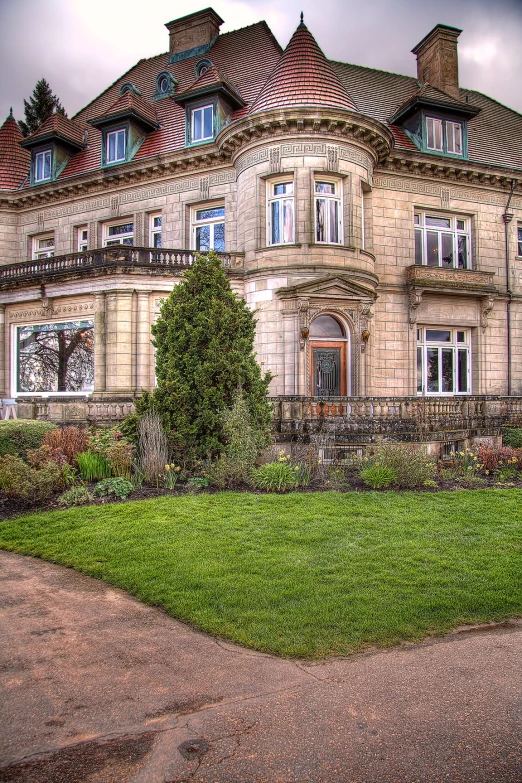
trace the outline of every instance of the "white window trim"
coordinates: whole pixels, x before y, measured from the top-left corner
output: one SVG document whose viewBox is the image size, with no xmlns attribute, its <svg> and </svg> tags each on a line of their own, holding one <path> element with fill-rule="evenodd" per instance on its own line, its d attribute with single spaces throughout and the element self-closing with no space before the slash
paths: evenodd
<svg viewBox="0 0 522 783">
<path fill-rule="evenodd" d="M 191 209 L 190 217 L 191 221 L 191 249 L 196 251 L 196 228 L 204 226 L 210 226 L 210 250 L 214 250 L 214 225 L 223 223 L 225 232 L 225 248 L 226 246 L 226 224 L 225 220 L 226 212 L 224 203 L 209 203 L 207 204 L 201 204 L 196 206 Z M 224 215 L 216 217 L 198 221 L 196 217 L 198 211 L 207 209 L 224 209 Z M 226 252 L 224 251 L 215 251 L 218 252 Z"/>
<path fill-rule="evenodd" d="M 45 182 L 50 180 L 52 177 L 52 149 L 47 149 L 36 152 L 34 156 L 34 162 L 33 179 L 35 183 Z M 49 176 L 43 176 L 39 178 L 37 176 L 37 171 L 38 167 L 37 162 L 40 157 L 43 157 L 44 159 L 42 170 L 45 171 L 45 156 L 49 155 Z"/>
<path fill-rule="evenodd" d="M 417 332 L 421 331 L 421 340 L 417 339 L 417 349 L 422 348 L 422 370 L 421 391 L 417 390 L 417 396 L 443 397 L 456 396 L 468 396 L 472 394 L 472 355 L 471 332 L 470 328 L 465 328 L 435 325 L 426 325 L 417 328 Z M 427 348 L 441 349 L 444 348 L 453 350 L 453 388 L 456 388 L 458 379 L 457 375 L 458 355 L 459 349 L 467 352 L 467 384 L 468 390 L 464 392 L 458 391 L 442 392 L 444 391 L 429 392 L 427 388 Z M 451 331 L 452 342 L 426 341 L 426 330 Z M 464 332 L 466 337 L 465 342 L 457 342 L 457 332 Z M 439 367 L 441 366 L 440 359 L 440 349 L 439 351 Z"/>
<path fill-rule="evenodd" d="M 21 392 L 17 391 L 18 381 L 17 373 L 18 367 L 18 350 L 17 329 L 24 328 L 36 325 L 39 326 L 50 324 L 65 323 L 69 323 L 75 320 L 85 320 L 92 321 L 94 330 L 94 317 L 79 319 L 69 318 L 46 320 L 39 320 L 32 322 L 28 322 L 21 324 L 12 324 L 10 341 L 11 343 L 11 398 L 18 398 L 36 397 L 44 399 L 50 397 L 84 397 L 89 396 L 94 393 L 94 387 L 92 391 L 71 391 L 67 392 L 61 391 L 35 392 Z"/>
<path fill-rule="evenodd" d="M 127 134 L 125 128 L 117 128 L 106 133 L 105 140 L 106 149 L 105 150 L 105 163 L 108 164 L 125 162 L 126 158 L 127 150 Z M 123 132 L 124 144 L 123 157 L 109 160 L 109 140 L 111 136 L 119 136 L 117 135 Z M 115 149 L 117 155 L 117 150 L 118 144 L 116 139 L 116 144 Z"/>
<path fill-rule="evenodd" d="M 428 116 L 426 119 L 426 146 L 428 150 L 443 152 L 444 150 L 444 124 L 442 119 Z M 440 147 L 435 146 L 437 133 L 436 132 L 436 127 L 439 126 L 440 138 Z M 429 142 L 430 128 L 429 130 L 430 123 L 432 127 L 433 146 L 430 146 Z"/>
<path fill-rule="evenodd" d="M 33 260 L 36 260 L 55 257 L 55 241 L 54 232 L 47 232 L 49 233 L 33 236 L 32 241 L 32 256 Z M 40 240 L 51 239 L 53 240 L 53 245 L 47 248 L 39 249 L 38 244 Z"/>
<path fill-rule="evenodd" d="M 149 225 L 149 246 L 154 249 L 161 249 L 161 244 L 159 248 L 155 248 L 154 241 L 155 235 L 159 234 L 162 240 L 163 223 L 162 218 L 162 212 L 156 212 L 154 213 L 150 213 L 148 217 Z M 161 219 L 161 224 L 158 228 L 154 226 L 154 221 L 157 217 Z"/>
<path fill-rule="evenodd" d="M 463 123 L 429 116 L 426 116 L 426 148 L 431 151 L 447 154 L 458 157 L 464 157 L 464 132 Z M 435 124 L 439 126 L 440 130 L 441 146 L 430 146 L 429 141 L 429 125 L 432 124 L 433 130 L 433 143 L 435 144 L 436 137 Z M 460 143 L 461 152 L 455 151 L 455 134 L 457 127 Z M 450 149 L 449 141 L 451 136 L 452 149 Z"/>
<path fill-rule="evenodd" d="M 127 220 L 124 218 L 116 221 L 112 221 L 103 225 L 103 246 L 106 247 L 114 246 L 120 244 L 124 244 L 123 239 L 128 238 L 132 238 L 132 244 L 127 243 L 127 246 L 132 246 L 134 243 L 134 236 L 135 230 L 134 221 L 131 219 Z M 127 224 L 132 224 L 133 228 L 132 232 L 128 232 L 123 234 L 115 235 L 114 236 L 109 234 L 109 228 L 116 226 L 125 225 Z"/>
<path fill-rule="evenodd" d="M 278 246 L 295 244 L 295 182 L 293 177 L 286 177 L 273 180 L 267 182 L 266 230 L 266 245 L 275 247 Z M 279 223 L 282 228 L 284 224 L 283 217 L 283 201 L 292 201 L 292 239 L 288 243 L 283 240 L 279 242 L 272 242 L 272 204 L 279 201 Z M 291 194 L 274 194 L 274 188 L 279 185 L 291 185 L 293 189 Z"/>
<path fill-rule="evenodd" d="M 88 248 L 88 225 L 83 225 L 76 228 L 77 233 L 77 252 L 87 252 Z M 81 238 L 84 231 L 87 235 L 85 239 Z"/>
<path fill-rule="evenodd" d="M 427 266 L 427 232 L 433 232 L 439 234 L 438 244 L 439 248 L 439 263 L 437 266 L 433 265 L 428 265 L 434 268 L 469 270 L 472 269 L 471 219 L 472 218 L 459 214 L 446 214 L 438 212 L 435 210 L 414 210 L 414 241 L 415 239 L 415 231 L 420 231 L 422 238 L 422 266 Z M 446 267 L 442 265 L 441 238 L 441 234 L 451 234 L 453 237 L 453 267 Z M 458 267 L 458 236 L 465 236 L 467 239 L 467 262 L 465 267 Z M 451 223 L 450 228 L 446 228 L 434 226 L 426 226 L 425 221 L 426 217 L 449 219 Z M 457 221 L 464 221 L 465 229 L 457 229 Z M 420 224 L 415 224 L 415 218 L 418 214 L 420 218 Z"/>
<path fill-rule="evenodd" d="M 195 143 L 214 139 L 214 104 L 207 104 L 205 105 L 196 107 L 190 110 L 191 132 L 191 142 Z M 195 122 L 195 117 L 196 113 L 200 112 L 204 112 L 204 110 L 210 108 L 212 112 L 212 131 L 210 136 L 206 136 L 202 135 L 201 137 L 196 139 L 194 130 Z M 202 116 L 202 133 L 204 133 L 204 113 Z"/>
<path fill-rule="evenodd" d="M 314 226 L 314 243 L 322 245 L 341 246 L 344 244 L 343 238 L 344 236 L 343 219 L 343 185 L 342 180 L 329 177 L 314 176 L 313 185 Z M 338 201 L 338 241 L 334 242 L 327 240 L 317 240 L 317 212 L 316 203 L 318 199 L 326 199 L 328 204 L 329 201 Z M 315 186 L 319 183 L 332 184 L 335 186 L 335 194 L 316 193 Z M 327 227 L 326 234 L 330 235 L 330 212 L 327 208 L 326 215 L 326 225 Z"/>
</svg>

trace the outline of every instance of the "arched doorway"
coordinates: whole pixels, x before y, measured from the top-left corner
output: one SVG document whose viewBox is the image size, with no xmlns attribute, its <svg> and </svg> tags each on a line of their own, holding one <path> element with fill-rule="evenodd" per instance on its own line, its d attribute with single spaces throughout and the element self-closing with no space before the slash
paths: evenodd
<svg viewBox="0 0 522 783">
<path fill-rule="evenodd" d="M 348 342 L 347 331 L 337 318 L 327 314 L 318 315 L 311 323 L 309 336 L 311 356 L 310 366 L 311 370 L 311 387 L 312 395 L 318 397 L 326 397 L 345 396 L 349 393 L 348 384 Z"/>
</svg>

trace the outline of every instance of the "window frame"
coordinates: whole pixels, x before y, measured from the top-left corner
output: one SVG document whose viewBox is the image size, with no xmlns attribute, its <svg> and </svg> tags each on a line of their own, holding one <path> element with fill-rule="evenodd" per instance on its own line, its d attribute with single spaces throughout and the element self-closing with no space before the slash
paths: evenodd
<svg viewBox="0 0 522 783">
<path fill-rule="evenodd" d="M 216 108 L 215 102 L 206 102 L 199 105 L 194 105 L 189 108 L 189 121 L 190 133 L 189 144 L 198 144 L 207 143 L 215 139 L 215 130 Z M 212 115 L 211 132 L 211 136 L 202 136 L 199 138 L 195 139 L 194 128 L 195 116 L 197 112 L 203 112 L 207 109 L 211 109 Z M 203 113 L 202 131 L 204 134 L 204 115 Z"/>
<path fill-rule="evenodd" d="M 190 211 L 190 239 L 191 249 L 197 252 L 209 252 L 215 249 L 214 233 L 216 225 L 223 225 L 223 250 L 216 250 L 216 252 L 226 252 L 226 210 L 224 202 L 213 202 L 206 204 L 199 204 L 192 207 Z M 209 237 L 209 250 L 198 250 L 197 245 L 197 229 L 206 226 L 210 226 Z M 196 213 L 214 209 L 223 210 L 223 215 L 216 216 L 215 218 L 203 218 L 198 220 Z"/>
<path fill-rule="evenodd" d="M 103 139 L 103 165 L 108 166 L 119 165 L 128 161 L 128 128 L 127 124 L 122 126 L 115 126 L 104 130 Z M 122 158 L 118 158 L 113 160 L 109 160 L 109 140 L 111 136 L 118 135 L 122 132 L 124 141 L 124 154 Z"/>
<path fill-rule="evenodd" d="M 454 269 L 464 271 L 473 269 L 472 256 L 472 230 L 471 217 L 465 215 L 444 213 L 437 210 L 414 209 L 414 262 L 416 266 L 427 266 L 435 268 Z M 438 237 L 437 241 L 439 261 L 437 265 L 428 263 L 428 233 L 436 233 Z M 452 235 L 452 244 L 453 264 L 449 266 L 443 264 L 443 242 L 442 235 Z M 466 261 L 465 266 L 459 266 L 459 244 L 458 237 L 466 237 Z M 426 226 L 426 218 L 450 220 L 450 227 Z M 418 262 L 418 250 L 417 237 L 418 233 L 422 236 L 421 245 L 421 263 Z M 464 222 L 464 229 L 458 227 L 458 221 Z M 419 224 L 415 221 L 419 217 Z"/>
<path fill-rule="evenodd" d="M 77 246 L 77 252 L 88 252 L 88 238 L 89 231 L 88 226 L 89 225 L 85 224 L 76 228 Z M 85 233 L 85 237 L 81 236 Z"/>
<path fill-rule="evenodd" d="M 150 213 L 148 217 L 149 233 L 149 246 L 154 249 L 158 250 L 162 248 L 162 212 L 156 212 L 154 213 Z M 160 241 L 159 239 L 160 244 L 158 245 L 155 244 L 155 237 L 159 235 Z M 155 221 L 159 219 L 159 225 L 155 225 Z"/>
<path fill-rule="evenodd" d="M 24 398 L 35 397 L 41 398 L 56 397 L 82 397 L 89 396 L 94 393 L 94 350 L 93 353 L 93 387 L 91 390 L 67 391 L 30 391 L 28 392 L 18 391 L 19 373 L 19 351 L 18 353 L 19 342 L 18 333 L 20 329 L 31 327 L 63 323 L 74 323 L 75 321 L 87 321 L 92 323 L 93 337 L 93 346 L 94 344 L 94 317 L 88 317 L 79 319 L 63 318 L 47 320 L 42 320 L 20 324 L 12 324 L 11 337 L 11 365 L 10 369 L 11 383 L 11 396 L 14 398 L 20 397 Z"/>
<path fill-rule="evenodd" d="M 52 181 L 53 177 L 53 163 L 54 157 L 53 153 L 54 151 L 52 147 L 48 147 L 44 149 L 38 149 L 33 152 L 32 169 L 32 181 L 35 185 L 47 182 Z M 38 158 L 49 155 L 49 175 L 38 178 L 37 179 Z M 45 173 L 45 161 L 42 167 Z"/>
<path fill-rule="evenodd" d="M 47 232 L 43 234 L 36 235 L 32 237 L 32 260 L 39 260 L 47 258 L 51 258 L 55 256 L 55 237 L 54 232 Z M 52 239 L 52 245 L 48 245 L 47 249 L 38 247 L 40 242 L 48 239 Z"/>
<path fill-rule="evenodd" d="M 316 174 L 313 180 L 313 203 L 314 243 L 322 245 L 340 246 L 344 245 L 343 199 L 343 180 L 325 176 L 324 177 Z M 318 239 L 317 206 L 317 202 L 325 198 L 326 204 L 337 203 L 338 212 L 337 219 L 337 228 L 338 238 L 336 242 L 329 239 L 323 240 Z M 331 214 L 329 205 L 326 210 L 325 233 L 327 236 L 331 236 Z M 335 190 L 333 194 L 323 193 L 316 191 L 317 184 L 333 185 Z"/>
<path fill-rule="evenodd" d="M 470 328 L 450 326 L 426 325 L 417 328 L 416 356 L 417 395 L 438 397 L 447 396 L 464 396 L 472 394 L 472 336 Z M 428 391 L 428 352 L 430 348 L 437 351 L 438 391 Z M 452 357 L 452 391 L 440 391 L 443 381 L 443 365 L 442 350 L 451 351 Z M 459 353 L 466 353 L 466 391 L 459 391 Z M 427 331 L 450 332 L 450 340 L 427 340 Z M 464 340 L 459 340 L 459 334 L 464 334 Z"/>
<path fill-rule="evenodd" d="M 133 219 L 126 221 L 123 217 L 122 219 L 115 221 L 114 220 L 103 224 L 103 247 L 110 247 L 119 245 L 134 246 L 135 225 Z M 123 232 L 120 234 L 109 235 L 109 230 L 114 227 L 121 226 L 128 226 L 132 224 L 132 231 Z M 117 241 L 118 237 L 125 239 L 131 238 L 132 242 Z"/>
<path fill-rule="evenodd" d="M 295 180 L 293 176 L 288 176 L 267 181 L 266 218 L 266 245 L 273 247 L 295 244 Z M 292 218 L 291 223 L 291 238 L 285 242 L 284 236 L 285 232 L 284 227 L 285 202 L 291 205 Z M 273 228 L 273 205 L 278 204 L 277 210 L 278 214 L 278 223 L 282 237 L 281 241 L 274 241 Z M 275 189 L 283 186 L 291 186 L 292 189 L 290 193 L 275 193 Z"/>
<path fill-rule="evenodd" d="M 467 144 L 466 123 L 460 120 L 448 118 L 440 115 L 432 114 L 423 114 L 423 143 L 425 151 L 434 154 L 440 154 L 463 159 L 467 158 Z M 440 147 L 429 145 L 430 123 L 434 124 L 433 136 L 435 142 L 435 123 L 440 123 L 441 143 Z M 448 141 L 451 131 L 452 144 L 455 148 L 455 129 L 459 127 L 460 139 L 460 145 L 461 151 L 457 152 L 449 149 Z"/>
<path fill-rule="evenodd" d="M 517 228 L 517 255 L 518 257 L 522 257 L 522 225 L 518 225 Z"/>
</svg>

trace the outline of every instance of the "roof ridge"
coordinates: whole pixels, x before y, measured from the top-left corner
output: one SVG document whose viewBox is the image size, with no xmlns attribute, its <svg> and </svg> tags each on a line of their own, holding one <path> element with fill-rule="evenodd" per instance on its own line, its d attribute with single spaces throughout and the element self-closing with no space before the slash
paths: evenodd
<svg viewBox="0 0 522 783">
<path fill-rule="evenodd" d="M 329 60 L 330 63 L 332 63 L 364 70 L 372 71 L 401 78 L 411 80 L 417 82 L 418 80 L 416 76 L 409 76 L 404 74 L 400 74 L 392 71 L 387 71 L 382 69 L 374 68 L 370 66 L 361 65 L 353 63 L 345 62 L 337 60 Z"/>
</svg>

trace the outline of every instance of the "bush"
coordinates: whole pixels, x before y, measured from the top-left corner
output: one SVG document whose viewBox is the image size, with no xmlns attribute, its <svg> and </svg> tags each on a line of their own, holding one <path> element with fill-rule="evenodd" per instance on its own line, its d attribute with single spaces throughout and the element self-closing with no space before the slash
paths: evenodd
<svg viewBox="0 0 522 783">
<path fill-rule="evenodd" d="M 63 479 L 62 470 L 54 463 L 50 463 L 40 470 L 31 467 L 16 455 L 6 455 L 0 459 L 0 487 L 9 498 L 19 498 L 26 501 L 43 502 L 49 499 L 57 488 L 63 488 Z"/>
<path fill-rule="evenodd" d="M 385 465 L 378 464 L 374 464 L 364 468 L 361 472 L 360 475 L 365 484 L 375 489 L 385 488 L 397 482 L 397 476 L 393 468 Z"/>
<path fill-rule="evenodd" d="M 68 427 L 58 428 L 45 433 L 43 440 L 43 445 L 62 452 L 69 463 L 76 464 L 77 455 L 87 450 L 89 435 L 88 430 L 79 428 L 74 426 L 66 426 Z"/>
<path fill-rule="evenodd" d="M 143 474 L 145 482 L 157 486 L 163 477 L 165 467 L 169 462 L 167 439 L 160 417 L 156 412 L 151 411 L 141 417 L 138 427 L 138 455 L 139 471 Z"/>
<path fill-rule="evenodd" d="M 45 434 L 56 429 L 56 425 L 44 421 L 17 419 L 19 420 L 0 420 L 0 457 L 9 454 L 25 458 L 27 449 L 37 449 L 42 445 Z"/>
<path fill-rule="evenodd" d="M 57 502 L 62 506 L 66 507 L 88 503 L 92 501 L 93 497 L 84 485 L 78 485 L 70 488 L 58 497 Z"/>
<path fill-rule="evenodd" d="M 514 465 L 520 470 L 522 470 L 522 449 L 516 449 L 509 447 L 493 448 L 482 445 L 478 449 L 478 460 L 481 467 L 481 471 L 487 475 L 491 474 L 500 469 L 504 468 L 508 465 Z"/>
<path fill-rule="evenodd" d="M 77 461 L 80 474 L 83 480 L 90 481 L 94 481 L 106 478 L 111 476 L 111 468 L 109 462 L 103 454 L 92 451 L 87 451 L 77 455 Z"/>
<path fill-rule="evenodd" d="M 132 468 L 134 451 L 134 446 L 123 438 L 112 443 L 106 450 L 106 456 L 114 475 L 118 477 L 123 477 L 130 480 Z"/>
<path fill-rule="evenodd" d="M 522 428 L 506 428 L 502 430 L 502 442 L 504 446 L 512 447 L 517 449 L 522 448 Z"/>
<path fill-rule="evenodd" d="M 249 481 L 257 458 L 263 444 L 258 430 L 252 424 L 248 407 L 243 397 L 241 390 L 239 390 L 232 406 L 223 413 L 223 431 L 226 442 L 225 451 L 209 468 L 212 483 L 221 488 L 234 486 Z"/>
<path fill-rule="evenodd" d="M 404 488 L 411 488 L 423 485 L 425 481 L 433 479 L 436 469 L 435 461 L 426 455 L 413 444 L 409 444 L 397 442 L 382 443 L 368 460 L 368 468 L 372 465 L 384 466 L 391 469 L 395 475 L 393 483 Z"/>
<path fill-rule="evenodd" d="M 66 456 L 59 448 L 53 448 L 48 445 L 44 445 L 39 448 L 34 450 L 28 450 L 26 456 L 27 461 L 32 468 L 41 469 L 51 462 L 52 462 L 61 467 L 68 463 Z"/>
<path fill-rule="evenodd" d="M 298 473 L 288 460 L 280 460 L 273 462 L 264 464 L 252 471 L 252 483 L 254 487 L 268 491 L 286 492 L 289 489 L 295 489 L 298 485 Z"/>
<path fill-rule="evenodd" d="M 116 478 L 108 478 L 99 482 L 95 487 L 94 494 L 98 496 L 110 496 L 112 495 L 121 499 L 127 498 L 134 488 L 133 483 L 123 477 L 118 477 Z"/>
</svg>

